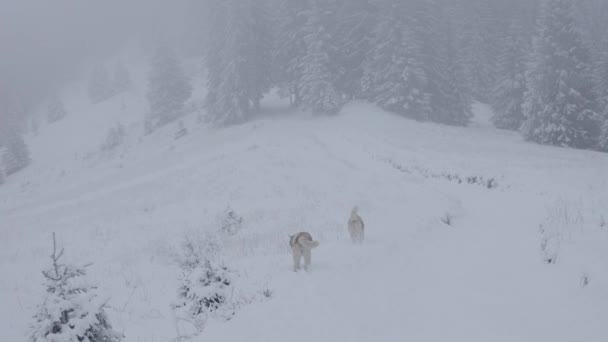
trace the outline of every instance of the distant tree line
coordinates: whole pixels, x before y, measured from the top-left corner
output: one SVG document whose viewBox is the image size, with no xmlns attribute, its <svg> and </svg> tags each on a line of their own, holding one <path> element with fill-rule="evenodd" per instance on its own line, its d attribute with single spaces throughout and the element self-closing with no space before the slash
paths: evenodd
<svg viewBox="0 0 608 342">
<path fill-rule="evenodd" d="M 199 19 L 202 35 L 197 35 L 204 49 L 207 83 L 206 106 L 211 119 L 221 125 L 243 122 L 260 110 L 260 98 L 274 87 L 295 106 L 319 114 L 335 114 L 344 104 L 356 99 L 370 101 L 387 110 L 413 119 L 460 126 L 467 125 L 471 117 L 471 102 L 475 100 L 491 104 L 495 112 L 494 123 L 499 128 L 518 130 L 528 140 L 545 144 L 606 150 L 608 143 L 608 27 L 604 19 L 608 14 L 608 4 L 599 0 L 394 0 L 205 0 Z"/>
</svg>

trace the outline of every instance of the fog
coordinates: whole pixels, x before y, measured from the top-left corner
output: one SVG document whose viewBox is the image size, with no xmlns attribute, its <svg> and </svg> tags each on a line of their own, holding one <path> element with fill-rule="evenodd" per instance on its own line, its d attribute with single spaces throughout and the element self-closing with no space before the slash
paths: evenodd
<svg viewBox="0 0 608 342">
<path fill-rule="evenodd" d="M 83 63 L 92 60 L 104 58 L 115 53 L 135 38 L 152 39 L 162 39 L 178 31 L 184 11 L 185 1 L 139 0 L 52 0 L 0 0 L 0 44 L 2 55 L 0 62 L 0 76 L 3 92 L 16 93 L 34 100 L 53 87 L 77 76 Z"/>
<path fill-rule="evenodd" d="M 489 104 L 494 110 L 496 127 L 514 130 L 544 121 L 547 131 L 564 120 L 551 123 L 551 114 L 540 111 L 525 113 L 526 104 L 543 103 L 548 108 L 557 102 L 558 96 L 546 99 L 544 94 L 558 94 L 558 84 L 572 84 L 574 88 L 567 93 L 581 96 L 573 100 L 587 119 L 564 118 L 583 135 L 557 138 L 550 132 L 545 136 L 525 137 L 537 142 L 597 149 L 599 139 L 606 140 L 596 127 L 603 125 L 608 87 L 608 44 L 606 40 L 608 2 L 601 0 L 334 0 L 176 0 L 128 0 L 86 1 L 0 0 L 0 117 L 25 118 L 38 104 L 60 95 L 62 86 L 74 81 L 92 83 L 92 67 L 105 64 L 127 47 L 138 55 L 134 62 L 149 68 L 151 75 L 169 65 L 174 75 L 159 74 L 148 79 L 160 79 L 159 84 L 139 84 L 149 91 L 162 91 L 178 78 L 179 90 L 169 89 L 178 99 L 174 108 L 152 108 L 158 104 L 149 103 L 150 111 L 159 114 L 153 121 L 168 123 L 182 116 L 184 102 L 191 100 L 192 82 L 207 86 L 206 98 L 192 99 L 203 103 L 206 119 L 222 126 L 250 120 L 263 110 L 259 103 L 273 89 L 299 109 L 325 115 L 337 114 L 349 102 L 355 99 L 371 102 L 385 110 L 412 119 L 461 126 L 469 125 L 473 101 Z M 188 59 L 204 68 L 206 79 L 194 79 L 178 66 Z M 107 89 L 93 96 L 92 104 L 117 94 L 118 89 Z M 564 68 L 562 75 L 574 75 L 571 80 L 556 81 L 548 70 Z M 154 52 L 161 45 L 171 50 L 155 57 Z M 551 63 L 564 54 L 569 54 L 567 63 Z M 570 107 L 563 106 L 563 115 L 570 116 Z"/>
</svg>

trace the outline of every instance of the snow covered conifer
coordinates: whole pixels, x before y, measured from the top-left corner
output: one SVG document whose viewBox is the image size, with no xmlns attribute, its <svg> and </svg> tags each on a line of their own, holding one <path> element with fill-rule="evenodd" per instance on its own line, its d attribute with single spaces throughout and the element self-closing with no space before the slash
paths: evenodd
<svg viewBox="0 0 608 342">
<path fill-rule="evenodd" d="M 602 122 L 601 130 L 597 145 L 597 149 L 608 152 L 608 38 L 607 36 L 603 45 L 603 51 L 599 54 L 596 71 L 596 81 L 599 98 L 601 117 L 600 121 Z"/>
<path fill-rule="evenodd" d="M 5 181 L 6 176 L 5 173 L 5 169 L 3 161 L 3 154 L 5 153 L 5 149 L 1 147 L 0 148 L 0 185 L 2 185 Z"/>
<path fill-rule="evenodd" d="M 521 25 L 517 22 L 513 22 L 509 30 L 509 35 L 505 38 L 502 51 L 498 59 L 498 77 L 492 98 L 492 107 L 495 113 L 492 119 L 493 124 L 498 128 L 514 130 L 518 130 L 524 120 L 522 105 L 524 100 L 524 94 L 526 89 L 525 74 L 525 58 L 527 45 Z"/>
<path fill-rule="evenodd" d="M 62 100 L 57 96 L 53 96 L 50 100 L 48 104 L 47 113 L 47 120 L 50 124 L 58 121 L 64 118 L 67 114 L 65 107 Z"/>
<path fill-rule="evenodd" d="M 526 75 L 527 83 L 524 104 L 525 121 L 522 126 L 522 134 L 526 139 L 540 143 L 581 148 L 593 147 L 599 134 L 597 102 L 591 71 L 590 54 L 583 41 L 574 18 L 572 0 L 547 0 L 543 4 L 539 27 L 539 32 L 534 42 L 534 50 L 530 65 Z"/>
<path fill-rule="evenodd" d="M 364 64 L 364 72 L 362 80 L 362 88 L 364 97 L 385 109 L 402 115 L 421 120 L 426 120 L 430 115 L 430 95 L 427 91 L 428 83 L 427 74 L 424 67 L 422 46 L 412 27 L 412 19 L 409 6 L 404 2 L 396 0 L 383 0 L 377 27 L 375 28 L 371 44 L 372 48 L 369 53 Z"/>
<path fill-rule="evenodd" d="M 332 42 L 332 38 L 328 29 L 328 22 L 330 18 L 326 17 L 328 11 L 324 11 L 319 1 L 313 1 L 312 7 L 307 13 L 307 21 L 304 27 L 306 47 L 306 53 L 301 60 L 301 64 L 300 68 L 302 72 L 300 81 L 302 106 L 316 114 L 337 114 L 343 104 L 343 100 L 341 95 L 336 89 L 334 85 L 334 76 L 332 72 L 330 56 L 333 50 Z"/>
<path fill-rule="evenodd" d="M 104 309 L 106 303 L 100 299 L 96 292 L 97 288 L 88 283 L 85 268 L 72 265 L 60 264 L 60 260 L 63 255 L 63 249 L 57 252 L 55 237 L 53 233 L 53 243 L 52 266 L 47 270 L 43 271 L 46 289 L 46 297 L 43 303 L 39 305 L 30 329 L 28 342 L 119 342 L 123 335 L 112 329 Z"/>
<path fill-rule="evenodd" d="M 306 52 L 306 43 L 304 38 L 305 34 L 303 28 L 306 22 L 306 16 L 307 2 L 299 0 L 277 0 L 278 3 L 276 11 L 276 29 L 273 53 L 273 66 L 272 71 L 274 84 L 276 85 L 280 96 L 289 98 L 291 106 L 297 106 L 301 104 L 300 83 L 302 70 L 300 68 L 302 58 Z"/>
<path fill-rule="evenodd" d="M 7 135 L 4 139 L 5 152 L 3 156 L 4 172 L 5 170 L 6 175 L 11 175 L 21 170 L 30 164 L 29 150 L 20 133 L 14 129 L 8 129 L 3 133 Z"/>
<path fill-rule="evenodd" d="M 91 103 L 95 104 L 104 101 L 108 99 L 114 95 L 113 90 L 113 86 L 107 69 L 105 65 L 101 64 L 94 68 L 90 76 L 88 87 L 88 92 Z"/>
<path fill-rule="evenodd" d="M 184 103 L 190 98 L 192 91 L 192 87 L 179 62 L 173 51 L 167 47 L 159 47 L 156 51 L 152 59 L 147 96 L 149 107 L 149 111 L 146 117 L 146 129 L 148 133 L 177 119 L 183 114 Z"/>
<path fill-rule="evenodd" d="M 190 321 L 198 331 L 202 331 L 208 318 L 211 316 L 228 319 L 234 315 L 234 307 L 232 301 L 235 274 L 222 264 L 216 261 L 214 256 L 217 252 L 218 246 L 212 238 L 201 241 L 186 239 L 182 245 L 183 255 L 180 264 L 182 270 L 181 283 L 178 289 L 177 300 L 172 304 L 172 308 L 180 319 Z"/>
<path fill-rule="evenodd" d="M 375 0 L 338 0 L 339 5 L 336 11 L 336 25 L 334 37 L 337 52 L 334 58 L 334 63 L 337 74 L 335 85 L 336 89 L 350 99 L 359 98 L 363 98 L 361 86 L 361 82 L 364 72 L 364 62 L 371 47 L 371 41 L 373 36 L 373 32 L 377 22 L 376 9 L 374 2 Z"/>
<path fill-rule="evenodd" d="M 113 79 L 112 81 L 113 85 L 113 90 L 115 94 L 119 94 L 125 92 L 129 90 L 132 84 L 131 77 L 129 71 L 123 63 L 119 62 L 115 65 Z"/>
<path fill-rule="evenodd" d="M 598 141 L 598 149 L 602 151 L 608 152 L 608 113 L 604 113 L 604 120 L 601 128 L 601 132 Z M 608 109 L 605 110 L 608 112 Z"/>
<path fill-rule="evenodd" d="M 243 122 L 260 110 L 260 102 L 263 96 L 270 88 L 272 80 L 271 74 L 272 50 L 270 14 L 265 1 L 243 0 L 214 0 L 225 3 L 221 4 L 213 4 L 219 11 L 215 15 L 222 15 L 220 26 L 209 33 L 212 46 L 207 54 L 208 87 L 209 91 L 206 101 L 210 114 L 210 119 L 219 125 L 228 125 Z"/>
<path fill-rule="evenodd" d="M 472 116 L 471 109 L 471 101 L 463 72 L 459 64 L 453 37 L 453 25 L 448 10 L 449 0 L 418 0 L 412 1 L 413 5 L 412 9 L 414 21 L 413 27 L 422 46 L 424 66 L 428 80 L 427 91 L 430 95 L 430 120 L 436 122 L 450 125 L 463 126 L 467 125 Z"/>
</svg>

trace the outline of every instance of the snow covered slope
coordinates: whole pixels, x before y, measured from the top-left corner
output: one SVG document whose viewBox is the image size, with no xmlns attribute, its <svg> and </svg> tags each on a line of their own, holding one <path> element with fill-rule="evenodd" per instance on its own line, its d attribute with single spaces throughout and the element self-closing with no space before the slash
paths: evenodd
<svg viewBox="0 0 608 342">
<path fill-rule="evenodd" d="M 111 298 L 109 314 L 115 326 L 126 334 L 126 341 L 171 341 L 178 335 L 170 304 L 175 299 L 179 272 L 174 259 L 183 236 L 217 231 L 220 214 L 229 206 L 243 217 L 243 228 L 233 236 L 222 236 L 224 262 L 240 272 L 238 287 L 248 293 L 269 289 L 273 296 L 266 300 L 253 300 L 242 307 L 231 321 L 212 320 L 196 341 L 503 341 L 608 341 L 608 213 L 608 154 L 539 146 L 522 142 L 517 134 L 491 129 L 486 123 L 487 107 L 475 105 L 479 119 L 471 128 L 455 128 L 405 120 L 362 103 L 349 106 L 337 117 L 315 118 L 299 114 L 277 115 L 223 130 L 204 128 L 192 117 L 185 119 L 189 134 L 175 141 L 176 124 L 144 138 L 139 132 L 143 105 L 134 104 L 121 116 L 91 119 L 92 115 L 103 115 L 103 109 L 72 116 L 30 139 L 35 163 L 0 187 L 0 322 L 6 342 L 23 340 L 35 307 L 43 298 L 41 269 L 49 262 L 51 231 L 66 249 L 66 261 L 94 262 L 88 273 Z M 313 253 L 313 270 L 309 273 L 292 273 L 287 243 L 289 234 L 306 229 L 322 244 Z M 347 235 L 346 221 L 352 205 L 358 205 L 367 228 L 365 244 L 353 247 Z M 121 119 L 128 128 L 126 142 L 114 152 L 99 151 L 107 130 Z M 104 103 L 113 114 L 120 103 Z M 57 136 L 66 136 L 64 145 L 54 145 Z"/>
</svg>

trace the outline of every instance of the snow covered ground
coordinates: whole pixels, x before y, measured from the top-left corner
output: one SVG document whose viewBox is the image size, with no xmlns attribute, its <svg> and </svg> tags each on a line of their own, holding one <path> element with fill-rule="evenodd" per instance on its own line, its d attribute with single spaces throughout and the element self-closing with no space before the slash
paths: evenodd
<svg viewBox="0 0 608 342">
<path fill-rule="evenodd" d="M 337 117 L 317 118 L 273 108 L 274 115 L 219 131 L 197 124 L 194 114 L 185 120 L 190 134 L 174 141 L 177 124 L 143 137 L 140 124 L 144 106 L 133 96 L 92 107 L 75 99 L 67 104 L 72 115 L 29 138 L 34 164 L 0 187 L 0 323 L 4 341 L 24 341 L 31 317 L 44 295 L 40 270 L 50 262 L 51 232 L 57 232 L 58 242 L 66 248 L 66 261 L 94 263 L 88 273 L 111 299 L 108 312 L 115 327 L 126 334 L 126 341 L 172 341 L 177 337 L 176 322 L 169 306 L 176 296 L 179 272 L 175 259 L 183 237 L 218 231 L 221 214 L 229 206 L 244 218 L 242 229 L 232 236 L 221 236 L 223 260 L 241 275 L 236 286 L 248 294 L 269 290 L 272 297 L 252 296 L 231 321 L 211 320 L 196 341 L 493 341 L 608 341 L 608 154 L 540 146 L 523 142 L 517 133 L 493 130 L 488 123 L 488 107 L 475 105 L 476 121 L 467 129 L 405 120 L 365 104 L 349 105 Z M 309 273 L 293 273 L 287 243 L 289 234 L 306 229 L 322 244 L 313 253 L 313 270 Z M 353 247 L 347 235 L 346 223 L 352 205 L 358 205 L 367 228 L 365 244 Z M 108 130 L 120 120 L 127 129 L 127 141 L 114 152 L 99 151 Z M 450 215 L 450 226 L 441 220 Z"/>
</svg>

